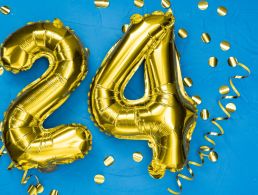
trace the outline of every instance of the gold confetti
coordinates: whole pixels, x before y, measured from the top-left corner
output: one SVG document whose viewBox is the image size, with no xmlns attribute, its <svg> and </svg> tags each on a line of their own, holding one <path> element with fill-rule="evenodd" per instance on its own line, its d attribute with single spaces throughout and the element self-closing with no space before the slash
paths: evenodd
<svg viewBox="0 0 258 195">
<path fill-rule="evenodd" d="M 170 0 L 162 0 L 161 3 L 162 7 L 164 8 L 168 8 L 172 5 L 171 4 Z"/>
<path fill-rule="evenodd" d="M 219 93 L 223 95 L 228 94 L 230 92 L 230 88 L 228 86 L 224 85 L 219 88 Z"/>
<path fill-rule="evenodd" d="M 53 189 L 52 191 L 51 189 L 50 195 L 58 195 L 58 193 L 59 195 L 58 190 Z"/>
<path fill-rule="evenodd" d="M 144 5 L 144 0 L 134 0 L 134 5 L 138 7 L 139 8 L 143 7 Z"/>
<path fill-rule="evenodd" d="M 231 113 L 236 111 L 236 105 L 233 103 L 228 103 L 226 106 L 226 110 Z"/>
<path fill-rule="evenodd" d="M 6 145 L 3 145 L 0 150 L 0 156 L 2 156 L 4 154 L 5 146 Z"/>
<path fill-rule="evenodd" d="M 42 184 L 39 183 L 36 185 L 37 193 L 42 193 L 44 190 L 44 188 Z"/>
<path fill-rule="evenodd" d="M 136 24 L 142 21 L 143 20 L 143 16 L 142 16 L 139 14 L 135 14 L 131 16 L 130 19 L 130 20 L 132 24 Z"/>
<path fill-rule="evenodd" d="M 13 170 L 11 169 L 15 168 L 15 165 L 13 161 L 12 161 L 7 168 L 9 170 Z"/>
<path fill-rule="evenodd" d="M 143 160 L 143 156 L 140 152 L 136 152 L 134 153 L 133 154 L 133 159 L 134 161 L 139 163 L 140 162 Z"/>
<path fill-rule="evenodd" d="M 213 151 L 211 151 L 208 156 L 208 159 L 212 162 L 216 162 L 218 160 L 218 156 L 217 152 Z"/>
<path fill-rule="evenodd" d="M 96 184 L 103 184 L 105 180 L 105 177 L 103 175 L 97 174 L 96 176 L 95 174 L 94 180 Z"/>
<path fill-rule="evenodd" d="M 236 67 L 238 63 L 237 59 L 234 57 L 229 57 L 228 60 L 228 65 L 232 67 Z"/>
<path fill-rule="evenodd" d="M 198 7 L 200 10 L 206 10 L 208 7 L 208 2 L 205 0 L 201 0 L 200 2 L 199 0 Z"/>
<path fill-rule="evenodd" d="M 178 30 L 178 33 L 179 37 L 184 38 L 182 39 L 187 38 L 188 34 L 188 33 L 185 29 L 181 28 Z"/>
<path fill-rule="evenodd" d="M 210 57 L 208 62 L 209 66 L 214 67 L 216 67 L 218 63 L 218 59 L 215 57 Z"/>
<path fill-rule="evenodd" d="M 63 23 L 59 18 L 55 18 L 53 21 L 53 25 L 57 28 L 62 28 L 63 27 Z"/>
<path fill-rule="evenodd" d="M 209 111 L 207 109 L 203 109 L 200 114 L 200 115 L 203 120 L 207 120 L 209 117 Z"/>
<path fill-rule="evenodd" d="M 96 7 L 101 8 L 105 8 L 109 6 L 109 0 L 94 0 L 94 3 Z"/>
<path fill-rule="evenodd" d="M 200 97 L 201 96 L 192 96 L 192 98 L 194 101 L 195 103 L 196 101 L 196 104 L 200 105 L 202 101 Z"/>
<path fill-rule="evenodd" d="M 122 32 L 124 33 L 128 30 L 129 26 L 128 24 L 124 24 L 122 27 Z"/>
<path fill-rule="evenodd" d="M 106 166 L 110 166 L 114 163 L 114 159 L 113 156 L 109 156 L 105 158 L 104 161 L 104 165 Z"/>
<path fill-rule="evenodd" d="M 29 195 L 37 195 L 37 189 L 34 185 L 30 185 L 27 191 Z"/>
<path fill-rule="evenodd" d="M 222 41 L 220 44 L 221 49 L 224 51 L 228 51 L 230 48 L 230 43 L 226 41 Z"/>
<path fill-rule="evenodd" d="M 10 12 L 10 8 L 7 6 L 1 6 L 0 9 L 1 13 L 6 14 L 4 15 L 8 15 Z"/>
<path fill-rule="evenodd" d="M 2 132 L 3 124 L 2 120 L 0 123 L 0 132 Z"/>
<path fill-rule="evenodd" d="M 204 43 L 209 43 L 211 40 L 210 35 L 207 33 L 202 33 L 202 34 L 201 38 Z"/>
<path fill-rule="evenodd" d="M 187 77 L 186 76 L 183 80 L 184 85 L 187 87 L 191 87 L 193 83 L 191 78 Z"/>
<path fill-rule="evenodd" d="M 227 14 L 227 8 L 222 6 L 220 6 L 219 8 L 218 6 L 217 13 L 221 16 L 226 16 Z"/>
</svg>

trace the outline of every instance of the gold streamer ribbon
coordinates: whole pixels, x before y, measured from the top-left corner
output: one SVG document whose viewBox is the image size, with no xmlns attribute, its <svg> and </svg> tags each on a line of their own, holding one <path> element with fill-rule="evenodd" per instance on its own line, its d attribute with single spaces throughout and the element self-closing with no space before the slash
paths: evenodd
<svg viewBox="0 0 258 195">
<path fill-rule="evenodd" d="M 33 176 L 35 179 L 37 184 L 39 184 L 40 183 L 38 177 L 36 175 L 32 174 L 28 175 L 28 170 L 25 170 L 22 177 L 21 182 L 21 184 L 27 184 L 27 183 Z"/>
<path fill-rule="evenodd" d="M 250 69 L 245 65 L 241 63 L 236 64 L 243 69 L 249 74 L 243 75 L 236 75 L 232 76 L 229 78 L 229 82 L 230 86 L 235 94 L 233 95 L 222 95 L 218 102 L 218 104 L 220 108 L 225 115 L 223 116 L 216 117 L 212 119 L 211 118 L 211 122 L 217 129 L 217 131 L 212 131 L 208 132 L 204 135 L 204 139 L 208 142 L 208 145 L 206 145 L 200 146 L 198 153 L 200 160 L 200 162 L 190 161 L 187 162 L 186 168 L 188 172 L 188 175 L 183 174 L 179 172 L 176 176 L 176 180 L 179 191 L 175 191 L 170 188 L 166 189 L 171 193 L 177 195 L 181 194 L 183 188 L 181 180 L 182 179 L 189 181 L 190 181 L 194 179 L 194 173 L 190 165 L 193 165 L 199 167 L 203 166 L 205 161 L 203 157 L 207 157 L 210 161 L 214 162 L 217 160 L 218 156 L 216 152 L 214 150 L 216 143 L 212 138 L 213 137 L 218 137 L 223 135 L 224 134 L 224 130 L 220 124 L 219 125 L 219 121 L 227 120 L 231 118 L 231 114 L 230 113 L 222 103 L 222 100 L 227 99 L 236 99 L 240 97 L 240 93 L 236 87 L 233 81 L 235 79 L 244 79 L 248 77 L 251 73 Z"/>
</svg>

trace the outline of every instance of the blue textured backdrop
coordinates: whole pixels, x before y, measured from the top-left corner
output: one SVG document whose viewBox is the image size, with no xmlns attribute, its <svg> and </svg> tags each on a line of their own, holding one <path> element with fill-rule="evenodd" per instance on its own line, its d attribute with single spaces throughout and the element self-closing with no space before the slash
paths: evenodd
<svg viewBox="0 0 258 195">
<path fill-rule="evenodd" d="M 229 121 L 223 123 L 226 132 L 225 136 L 217 139 L 217 150 L 220 156 L 219 162 L 213 164 L 209 162 L 202 168 L 194 168 L 196 179 L 192 182 L 183 181 L 185 195 L 195 194 L 204 195 L 256 194 L 258 182 L 257 178 L 258 170 L 255 166 L 258 159 L 256 152 L 258 148 L 257 135 L 258 94 L 255 87 L 257 83 L 258 31 L 258 4 L 257 0 L 241 1 L 220 0 L 210 1 L 208 10 L 200 11 L 197 7 L 198 0 L 193 1 L 185 0 L 172 0 L 173 9 L 176 17 L 176 30 L 183 27 L 189 31 L 189 38 L 182 40 L 176 34 L 176 42 L 182 57 L 182 70 L 184 76 L 190 76 L 193 80 L 194 84 L 192 88 L 187 90 L 190 95 L 201 95 L 203 102 L 198 109 L 208 108 L 213 116 L 221 115 L 216 102 L 219 97 L 218 88 L 223 84 L 228 84 L 228 77 L 233 74 L 243 72 L 239 69 L 230 68 L 227 64 L 227 57 L 234 56 L 250 67 L 253 73 L 248 79 L 237 81 L 237 86 L 242 94 L 241 98 L 236 100 L 237 111 Z M 113 44 L 122 36 L 121 26 L 129 21 L 129 17 L 134 13 L 144 14 L 161 9 L 160 0 L 145 0 L 145 6 L 141 9 L 134 6 L 132 0 L 112 0 L 108 9 L 96 9 L 93 0 L 28 0 L 24 1 L 12 0 L 2 0 L 0 5 L 7 5 L 11 7 L 12 13 L 7 16 L 0 14 L 0 42 L 4 41 L 7 36 L 30 21 L 51 20 L 57 17 L 62 19 L 64 23 L 76 31 L 84 45 L 90 49 L 89 65 L 89 73 L 81 85 L 71 96 L 66 103 L 45 121 L 45 126 L 52 127 L 60 124 L 76 122 L 86 125 L 91 131 L 93 135 L 93 149 L 86 158 L 69 165 L 59 166 L 55 172 L 49 173 L 41 173 L 36 170 L 31 171 L 38 175 L 45 188 L 44 194 L 48 194 L 51 189 L 58 189 L 60 193 L 65 195 L 80 194 L 96 194 L 129 195 L 135 194 L 152 195 L 168 194 L 166 187 L 175 188 L 174 174 L 168 172 L 163 180 L 154 180 L 148 175 L 147 167 L 151 159 L 151 152 L 146 142 L 120 140 L 107 136 L 99 131 L 90 119 L 88 111 L 87 96 L 91 80 L 104 57 Z M 47 61 L 42 59 L 36 62 L 31 70 L 16 75 L 6 72 L 0 77 L 0 108 L 1 120 L 5 110 L 21 89 L 40 76 L 47 67 Z M 0 160 L 0 194 L 26 194 L 27 187 L 20 185 L 22 172 L 15 169 L 11 171 L 5 170 L 10 162 L 9 156 L 5 155 Z M 202 136 L 204 132 L 211 129 L 210 124 L 199 119 L 198 124 L 191 143 L 190 159 L 197 159 L 196 151 L 199 145 L 204 143 Z M 130 98 L 140 97 L 143 93 L 143 72 L 141 68 L 130 83 L 126 90 L 126 96 Z M 132 154 L 135 150 L 144 153 L 144 160 L 138 164 L 132 160 Z M 220 4 L 228 7 L 228 15 L 220 18 L 215 11 Z M 103 158 L 108 155 L 113 155 L 116 161 L 112 167 L 103 166 Z M 219 58 L 218 68 L 210 68 L 207 63 L 208 58 L 213 55 Z M 220 51 L 219 44 L 224 39 L 229 41 L 232 45 L 231 49 L 227 52 Z M 203 44 L 200 38 L 201 32 L 209 32 L 212 38 L 211 44 Z M 95 174 L 103 174 L 107 178 L 103 185 L 94 184 L 93 178 Z"/>
</svg>

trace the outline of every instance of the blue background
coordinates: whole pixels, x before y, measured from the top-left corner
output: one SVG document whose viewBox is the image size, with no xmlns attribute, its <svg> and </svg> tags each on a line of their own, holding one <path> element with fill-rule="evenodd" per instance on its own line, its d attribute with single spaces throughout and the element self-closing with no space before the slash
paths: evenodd
<svg viewBox="0 0 258 195">
<path fill-rule="evenodd" d="M 202 195 L 257 194 L 257 178 L 258 170 L 256 166 L 258 158 L 256 154 L 258 148 L 257 135 L 258 94 L 256 90 L 258 66 L 257 60 L 258 54 L 258 4 L 257 0 L 241 1 L 222 0 L 210 1 L 208 10 L 200 11 L 197 6 L 198 1 L 180 0 L 173 0 L 172 5 L 176 18 L 176 31 L 183 26 L 188 30 L 189 35 L 188 39 L 180 39 L 176 34 L 176 42 L 181 55 L 181 60 L 183 76 L 190 76 L 194 83 L 193 87 L 186 90 L 191 95 L 200 95 L 203 101 L 198 110 L 206 108 L 210 111 L 212 117 L 222 115 L 216 103 L 219 97 L 218 88 L 224 84 L 228 84 L 229 75 L 244 73 L 241 69 L 228 67 L 227 62 L 228 56 L 235 56 L 252 69 L 252 75 L 247 79 L 235 82 L 242 95 L 240 99 L 234 100 L 237 106 L 237 111 L 228 122 L 223 122 L 226 135 L 218 139 L 216 149 L 219 154 L 219 161 L 214 164 L 207 162 L 203 168 L 194 168 L 196 178 L 191 182 L 183 181 L 184 188 L 183 195 L 197 194 Z M 93 149 L 85 159 L 77 161 L 73 164 L 60 166 L 56 171 L 49 173 L 41 173 L 35 169 L 31 172 L 38 175 L 45 188 L 44 194 L 48 194 L 51 189 L 58 189 L 62 195 L 82 194 L 131 195 L 135 194 L 152 195 L 168 194 L 167 187 L 176 188 L 175 175 L 168 171 L 162 180 L 155 180 L 150 177 L 147 171 L 147 167 L 151 159 L 151 152 L 146 142 L 119 140 L 101 133 L 94 125 L 89 116 L 87 101 L 90 83 L 108 50 L 122 36 L 121 27 L 124 23 L 129 23 L 129 17 L 135 13 L 145 14 L 162 8 L 159 0 L 145 0 L 145 6 L 140 9 L 134 6 L 133 0 L 112 0 L 108 9 L 96 9 L 93 0 L 28 0 L 24 1 L 12 0 L 2 0 L 0 5 L 7 5 L 11 7 L 11 14 L 7 16 L 0 14 L 0 42 L 4 41 L 7 36 L 30 21 L 51 20 L 57 17 L 77 33 L 85 47 L 90 48 L 89 67 L 89 73 L 81 85 L 71 96 L 65 104 L 47 119 L 44 126 L 48 127 L 75 122 L 84 124 L 90 129 L 93 135 Z M 1 120 L 5 110 L 21 89 L 41 75 L 46 69 L 48 64 L 46 60 L 42 59 L 37 61 L 31 70 L 15 75 L 6 71 L 0 78 L 0 108 Z M 27 187 L 20 184 L 22 172 L 16 169 L 10 171 L 6 169 L 10 162 L 9 156 L 5 155 L 0 158 L 0 194 L 26 194 Z M 191 143 L 190 159 L 198 160 L 196 151 L 200 145 L 205 143 L 202 137 L 204 133 L 212 128 L 209 122 L 198 119 L 198 124 Z M 128 85 L 125 95 L 129 98 L 137 98 L 143 96 L 143 69 L 140 68 Z M 112 155 L 116 158 L 114 165 L 110 167 L 103 166 L 103 158 L 108 155 Z M 216 56 L 220 60 L 216 69 L 208 66 L 207 61 L 210 56 Z M 135 163 L 132 159 L 132 152 L 143 152 L 144 158 L 141 163 Z M 221 5 L 228 7 L 228 15 L 224 17 L 217 16 L 216 9 Z M 219 44 L 223 40 L 228 40 L 231 44 L 231 49 L 226 52 L 220 51 Z M 102 174 L 107 178 L 103 185 L 96 185 L 93 179 L 96 174 Z M 212 40 L 210 44 L 203 44 L 200 37 L 203 32 L 210 33 Z"/>
</svg>

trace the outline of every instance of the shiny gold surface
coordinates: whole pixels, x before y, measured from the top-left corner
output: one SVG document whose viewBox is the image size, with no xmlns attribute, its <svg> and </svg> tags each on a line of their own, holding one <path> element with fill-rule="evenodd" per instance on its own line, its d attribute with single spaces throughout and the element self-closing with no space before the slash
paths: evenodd
<svg viewBox="0 0 258 195">
<path fill-rule="evenodd" d="M 228 86 L 224 85 L 219 88 L 219 93 L 223 95 L 228 94 L 230 90 L 230 88 Z"/>
<path fill-rule="evenodd" d="M 163 8 L 168 8 L 172 5 L 171 4 L 170 0 L 161 0 L 161 4 Z"/>
<path fill-rule="evenodd" d="M 134 161 L 139 163 L 140 162 L 143 160 L 143 156 L 142 153 L 138 152 L 134 152 L 136 153 L 133 153 L 133 159 Z"/>
<path fill-rule="evenodd" d="M 184 86 L 189 87 L 191 87 L 193 84 L 193 82 L 191 78 L 187 77 L 186 76 L 183 80 L 183 82 Z"/>
<path fill-rule="evenodd" d="M 221 7 L 218 7 L 217 12 L 220 16 L 226 16 L 227 14 L 227 8 L 223 6 L 219 6 Z"/>
<path fill-rule="evenodd" d="M 124 24 L 122 27 L 122 32 L 124 33 L 128 30 L 129 26 L 128 24 Z"/>
<path fill-rule="evenodd" d="M 237 59 L 234 57 L 229 57 L 228 60 L 228 65 L 232 67 L 236 67 L 238 63 Z"/>
<path fill-rule="evenodd" d="M 27 191 L 29 195 L 37 195 L 38 191 L 37 193 L 37 189 L 34 185 L 30 185 Z"/>
<path fill-rule="evenodd" d="M 37 191 L 37 193 L 43 193 L 44 189 L 43 185 L 39 183 L 36 185 Z"/>
<path fill-rule="evenodd" d="M 210 57 L 208 63 L 211 67 L 216 67 L 218 63 L 218 59 L 215 57 Z"/>
<path fill-rule="evenodd" d="M 221 49 L 224 51 L 228 51 L 230 48 L 230 43 L 227 41 L 222 41 L 220 44 Z"/>
<path fill-rule="evenodd" d="M 199 0 L 198 7 L 200 10 L 206 10 L 208 7 L 208 2 L 205 0 L 201 0 L 200 2 Z"/>
<path fill-rule="evenodd" d="M 152 162 L 149 167 L 149 174 L 155 178 L 160 178 L 164 176 L 166 168 L 174 172 L 182 169 L 187 161 L 187 156 L 189 149 L 189 143 L 196 123 L 197 111 L 195 103 L 186 93 L 184 89 L 181 73 L 178 54 L 173 39 L 174 18 L 170 10 L 165 14 L 160 11 L 156 11 L 149 15 L 143 16 L 138 14 L 131 17 L 131 22 L 130 27 L 119 42 L 109 51 L 94 79 L 91 86 L 91 90 L 89 100 L 90 111 L 96 123 L 105 133 L 110 134 L 120 139 L 143 140 L 147 140 L 152 148 L 153 154 Z M 123 93 L 128 82 L 142 63 L 144 63 L 145 73 L 145 93 L 143 97 L 137 100 L 130 100 L 124 97 Z"/>
<path fill-rule="evenodd" d="M 45 168 L 59 164 L 70 163 L 77 159 L 84 157 L 91 147 L 91 134 L 85 127 L 79 124 L 63 125 L 49 129 L 44 129 L 42 125 L 47 117 L 50 115 L 68 99 L 71 93 L 80 83 L 84 78 L 87 72 L 85 52 L 79 40 L 72 31 L 62 25 L 61 21 L 57 19 L 52 23 L 48 22 L 38 22 L 21 28 L 11 35 L 3 44 L 1 48 L 1 63 L 5 69 L 14 73 L 29 70 L 37 59 L 44 57 L 49 60 L 49 67 L 41 77 L 28 85 L 21 91 L 5 113 L 3 128 L 3 137 L 4 143 L 9 154 L 16 167 L 20 169 L 27 170 L 31 168 Z"/>
<path fill-rule="evenodd" d="M 211 151 L 208 156 L 209 160 L 212 162 L 216 162 L 218 160 L 218 156 L 217 152 L 213 151 Z"/>
<path fill-rule="evenodd" d="M 233 103 L 228 103 L 226 106 L 226 110 L 231 113 L 236 111 L 236 105 Z"/>
<path fill-rule="evenodd" d="M 51 189 L 50 195 L 58 195 L 58 193 L 59 195 L 58 190 L 54 190 L 56 189 L 52 190 Z"/>
<path fill-rule="evenodd" d="M 7 6 L 1 6 L 0 8 L 0 12 L 6 15 L 8 15 L 10 12 L 10 8 Z"/>
<path fill-rule="evenodd" d="M 134 5 L 140 8 L 144 6 L 144 0 L 134 0 Z"/>
<path fill-rule="evenodd" d="M 2 67 L 0 67 L 0 76 L 3 75 L 4 71 L 4 68 Z"/>
<path fill-rule="evenodd" d="M 109 0 L 94 0 L 94 3 L 96 7 L 101 8 L 107 8 L 109 5 Z"/>
<path fill-rule="evenodd" d="M 209 43 L 211 40 L 211 38 L 209 34 L 207 33 L 202 33 L 201 38 L 204 43 Z"/>
<path fill-rule="evenodd" d="M 186 31 L 187 30 L 182 28 L 178 30 L 178 33 L 179 37 L 183 38 L 187 38 L 188 34 L 188 32 Z"/>
<path fill-rule="evenodd" d="M 209 117 L 209 111 L 207 109 L 203 109 L 200 114 L 200 115 L 203 120 L 207 120 Z"/>
<path fill-rule="evenodd" d="M 105 181 L 105 177 L 103 175 L 97 174 L 99 175 L 95 175 L 94 180 L 96 184 L 103 184 Z"/>
<path fill-rule="evenodd" d="M 196 104 L 200 105 L 202 101 L 200 97 L 201 96 L 192 96 L 192 98 Z"/>
<path fill-rule="evenodd" d="M 107 166 L 111 166 L 114 162 L 114 157 L 113 156 L 109 156 L 105 158 L 104 161 L 104 165 Z"/>
</svg>

